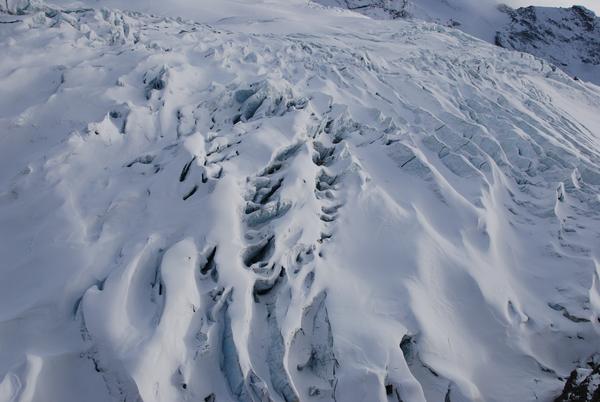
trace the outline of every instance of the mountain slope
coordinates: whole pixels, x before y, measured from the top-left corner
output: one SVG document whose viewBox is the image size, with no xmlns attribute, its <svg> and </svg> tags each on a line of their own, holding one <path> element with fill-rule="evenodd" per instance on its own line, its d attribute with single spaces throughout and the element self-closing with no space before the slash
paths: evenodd
<svg viewBox="0 0 600 402">
<path fill-rule="evenodd" d="M 485 44 L 457 30 L 415 21 L 376 21 L 299 2 L 219 2 L 210 3 L 210 24 L 108 9 L 29 8 L 23 16 L 0 14 L 0 81 L 6 96 L 0 98 L 0 276 L 0 345 L 0 383 L 0 401 L 50 401 L 161 401 L 521 401 L 549 400 L 560 395 L 568 374 L 598 354 L 600 197 L 600 94 L 596 86 L 575 80 L 536 58 Z"/>
<path fill-rule="evenodd" d="M 413 18 L 441 24 L 447 26 L 457 27 L 465 32 L 489 42 L 493 42 L 496 28 L 502 26 L 510 21 L 509 17 L 498 9 L 499 2 L 495 0 L 317 0 L 318 3 L 328 6 L 347 8 L 364 14 L 377 19 L 384 19 Z"/>
<path fill-rule="evenodd" d="M 529 53 L 549 61 L 574 76 L 600 85 L 600 19 L 591 11 L 578 5 L 570 8 L 528 7 L 514 9 L 504 5 L 497 5 L 496 1 L 485 1 L 457 0 L 448 1 L 430 0 L 343 0 L 319 0 L 321 4 L 348 8 L 376 18 L 416 18 L 439 23 L 457 28 L 477 37 L 505 48 Z"/>
<path fill-rule="evenodd" d="M 547 60 L 564 69 L 574 75 L 600 85 L 600 18 L 595 16 L 593 12 L 582 7 L 575 6 L 569 9 L 534 7 L 521 8 L 516 10 L 508 8 L 502 10 L 511 17 L 511 22 L 496 33 L 495 43 L 503 47 L 530 53 Z"/>
</svg>

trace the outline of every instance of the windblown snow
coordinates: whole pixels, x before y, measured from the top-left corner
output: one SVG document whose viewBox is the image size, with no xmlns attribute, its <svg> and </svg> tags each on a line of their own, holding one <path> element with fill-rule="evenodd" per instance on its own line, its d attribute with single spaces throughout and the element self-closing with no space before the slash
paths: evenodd
<svg viewBox="0 0 600 402">
<path fill-rule="evenodd" d="M 599 357 L 600 344 L 600 87 L 573 79 L 541 59 L 489 45 L 454 29 L 417 21 L 377 21 L 299 1 L 238 2 L 212 1 L 178 18 L 109 9 L 35 6 L 18 15 L 0 14 L 0 401 L 275 401 L 453 401 L 549 401 L 559 396 L 571 371 Z"/>
</svg>

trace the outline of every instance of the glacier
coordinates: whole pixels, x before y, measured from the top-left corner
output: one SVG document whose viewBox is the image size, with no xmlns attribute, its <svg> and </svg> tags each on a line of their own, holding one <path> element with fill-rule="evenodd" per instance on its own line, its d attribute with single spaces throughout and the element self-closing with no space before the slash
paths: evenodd
<svg viewBox="0 0 600 402">
<path fill-rule="evenodd" d="M 483 40 L 505 48 L 529 53 L 547 60 L 575 77 L 600 85 L 600 17 L 584 7 L 575 5 L 569 8 L 532 6 L 515 8 L 517 1 L 504 2 L 500 0 L 315 0 L 324 5 L 343 7 L 379 19 L 421 19 L 457 28 Z"/>
<path fill-rule="evenodd" d="M 378 20 L 300 0 L 131 2 L 33 2 L 17 12 L 4 3 L 0 24 L 0 401 L 253 401 L 409 401 L 553 401 L 581 377 L 593 376 L 600 362 L 600 87 L 571 77 L 543 59 L 493 46 L 451 27 L 415 20 Z"/>
</svg>

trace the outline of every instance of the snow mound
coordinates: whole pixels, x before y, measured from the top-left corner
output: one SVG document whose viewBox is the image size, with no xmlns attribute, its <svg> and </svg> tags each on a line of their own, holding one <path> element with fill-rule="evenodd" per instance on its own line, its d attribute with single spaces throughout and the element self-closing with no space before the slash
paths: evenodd
<svg viewBox="0 0 600 402">
<path fill-rule="evenodd" d="M 600 216 L 600 93 L 597 86 L 574 80 L 541 59 L 485 44 L 456 30 L 422 22 L 372 21 L 293 4 L 289 24 L 280 2 L 276 18 L 215 20 L 214 24 L 109 9 L 30 7 L 25 15 L 0 15 L 0 100 L 0 276 L 0 346 L 0 381 L 0 401 L 17 401 L 143 401 L 510 401 L 549 400 L 559 395 L 570 372 L 598 352 L 598 283 Z M 304 17 L 310 27 L 293 31 Z"/>
</svg>

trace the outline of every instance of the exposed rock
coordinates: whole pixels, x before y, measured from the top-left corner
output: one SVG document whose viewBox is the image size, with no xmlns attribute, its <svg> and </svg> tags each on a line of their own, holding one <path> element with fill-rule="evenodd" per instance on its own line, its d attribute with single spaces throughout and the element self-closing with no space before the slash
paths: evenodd
<svg viewBox="0 0 600 402">
<path fill-rule="evenodd" d="M 566 382 L 563 392 L 559 397 L 555 399 L 555 402 L 596 402 L 600 401 L 600 365 L 592 365 L 588 368 L 578 368 L 573 370 Z"/>
</svg>

